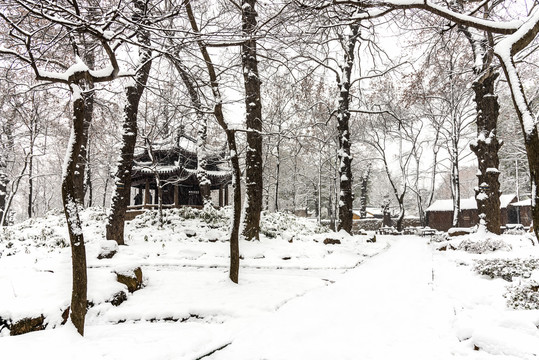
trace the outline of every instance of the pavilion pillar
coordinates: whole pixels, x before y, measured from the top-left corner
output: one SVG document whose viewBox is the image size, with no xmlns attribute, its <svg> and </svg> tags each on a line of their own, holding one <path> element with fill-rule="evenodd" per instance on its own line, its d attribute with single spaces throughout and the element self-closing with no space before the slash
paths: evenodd
<svg viewBox="0 0 539 360">
<path fill-rule="evenodd" d="M 229 193 L 228 184 L 226 184 L 224 190 L 225 190 L 224 193 L 224 205 L 227 206 L 229 205 Z"/>
<path fill-rule="evenodd" d="M 150 196 L 149 179 L 146 179 L 145 187 L 144 200 L 144 206 L 145 208 L 148 204 L 148 203 Z"/>
<path fill-rule="evenodd" d="M 223 185 L 220 185 L 219 188 L 219 208 L 223 207 L 224 206 L 223 191 Z"/>
<path fill-rule="evenodd" d="M 173 185 L 174 187 L 174 204 L 176 208 L 179 208 L 180 203 L 179 202 L 179 189 L 177 185 Z"/>
</svg>

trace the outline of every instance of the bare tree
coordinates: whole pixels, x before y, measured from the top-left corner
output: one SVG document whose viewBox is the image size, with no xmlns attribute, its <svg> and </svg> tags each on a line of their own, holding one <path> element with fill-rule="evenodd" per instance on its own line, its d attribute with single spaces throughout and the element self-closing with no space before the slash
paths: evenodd
<svg viewBox="0 0 539 360">
<path fill-rule="evenodd" d="M 116 172 L 114 193 L 112 197 L 111 209 L 106 226 L 106 237 L 110 240 L 114 240 L 121 245 L 125 244 L 124 234 L 125 214 L 129 203 L 131 186 L 131 172 L 133 161 L 133 157 L 138 128 L 137 123 L 138 107 L 149 76 L 152 62 L 150 32 L 143 27 L 148 24 L 148 5 L 147 1 L 136 0 L 132 1 L 133 7 L 132 23 L 135 27 L 135 33 L 137 41 L 139 45 L 139 59 L 136 68 L 136 74 L 133 80 L 125 89 L 127 102 L 124 108 L 124 121 L 122 125 L 123 131 L 120 154 Z"/>
</svg>

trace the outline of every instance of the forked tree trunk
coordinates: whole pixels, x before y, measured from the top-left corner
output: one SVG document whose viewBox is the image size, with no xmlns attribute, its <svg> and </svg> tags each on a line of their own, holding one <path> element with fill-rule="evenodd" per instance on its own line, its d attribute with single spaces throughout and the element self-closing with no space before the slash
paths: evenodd
<svg viewBox="0 0 539 360">
<path fill-rule="evenodd" d="M 111 202 L 111 209 L 106 227 L 106 238 L 110 240 L 114 240 L 120 245 L 125 244 L 124 235 L 124 231 L 125 215 L 129 202 L 131 183 L 131 173 L 135 146 L 138 129 L 137 124 L 138 106 L 149 76 L 151 65 L 151 50 L 146 47 L 139 47 L 139 62 L 140 66 L 133 82 L 127 86 L 126 91 L 127 103 L 124 108 L 124 118 L 121 151 L 120 157 L 118 161 L 115 182 L 115 187 Z M 146 12 L 145 1 L 135 1 L 135 13 L 132 20 L 136 23 L 145 22 Z M 149 47 L 151 45 L 150 40 L 150 34 L 146 29 L 138 28 L 137 40 L 141 43 Z"/>
<path fill-rule="evenodd" d="M 349 233 L 352 233 L 353 219 L 352 165 L 352 161 L 349 122 L 350 120 L 350 113 L 349 109 L 350 103 L 350 95 L 351 77 L 354 60 L 355 45 L 359 36 L 359 24 L 354 24 L 350 26 L 350 34 L 347 38 L 343 47 L 344 51 L 344 63 L 341 67 L 342 73 L 342 78 L 338 85 L 340 91 L 337 116 L 338 128 L 338 138 L 339 150 L 338 154 L 339 160 L 340 193 L 339 198 L 339 230 L 343 229 Z"/>
<path fill-rule="evenodd" d="M 475 190 L 480 222 L 484 221 L 488 231 L 499 235 L 501 222 L 500 215 L 500 200 L 499 165 L 499 161 L 498 152 L 502 144 L 497 140 L 497 120 L 499 111 L 499 107 L 497 97 L 494 93 L 494 83 L 499 74 L 490 70 L 489 73 L 473 83 L 472 87 L 475 93 L 475 98 L 477 113 L 476 121 L 477 125 L 477 138 L 470 146 L 471 150 L 476 154 L 478 161 L 478 171 L 477 175 L 479 185 Z"/>
<path fill-rule="evenodd" d="M 73 102 L 73 122 L 70 142 L 68 146 L 67 151 L 62 184 L 62 197 L 67 226 L 70 240 L 72 257 L 72 292 L 70 310 L 70 319 L 80 334 L 84 336 L 84 327 L 87 303 L 87 275 L 85 246 L 80 218 L 79 217 L 79 204 L 77 200 L 74 186 L 77 158 L 83 143 L 83 131 L 85 106 L 79 85 L 72 85 L 74 101 Z"/>
<path fill-rule="evenodd" d="M 246 114 L 247 142 L 245 179 L 246 183 L 246 197 L 243 234 L 246 240 L 259 239 L 260 225 L 263 197 L 262 150 L 262 108 L 259 76 L 255 33 L 257 26 L 257 13 L 255 9 L 256 0 L 242 0 L 242 33 L 246 39 L 241 45 L 243 75 L 244 79 Z"/>
</svg>

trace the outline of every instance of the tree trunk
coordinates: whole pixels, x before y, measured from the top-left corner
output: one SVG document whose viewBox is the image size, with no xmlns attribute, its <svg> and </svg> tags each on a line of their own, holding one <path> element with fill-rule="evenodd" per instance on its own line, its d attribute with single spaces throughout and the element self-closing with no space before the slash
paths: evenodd
<svg viewBox="0 0 539 360">
<path fill-rule="evenodd" d="M 525 96 L 522 84 L 517 72 L 512 55 L 510 61 L 505 61 L 504 57 L 497 54 L 510 87 L 513 103 L 519 119 L 523 133 L 530 174 L 530 178 L 532 187 L 531 196 L 532 211 L 533 227 L 535 235 L 539 240 L 539 192 L 536 190 L 539 183 L 539 135 L 537 127 L 535 123 L 530 127 L 530 123 L 534 118 L 530 109 L 530 105 Z"/>
<path fill-rule="evenodd" d="M 369 163 L 365 172 L 361 178 L 361 187 L 360 208 L 360 216 L 362 219 L 366 218 L 367 213 L 366 211 L 368 200 L 368 187 L 372 163 Z"/>
<path fill-rule="evenodd" d="M 452 158 L 451 173 L 451 186 L 453 202 L 453 210 L 452 227 L 458 227 L 460 222 L 460 211 L 461 213 L 460 204 L 460 181 L 459 170 L 458 149 L 458 145 L 454 143 L 451 150 L 453 154 L 451 157 Z"/>
<path fill-rule="evenodd" d="M 257 13 L 255 9 L 256 0 L 242 0 L 242 34 L 246 38 L 241 47 L 243 72 L 245 91 L 247 142 L 245 179 L 246 183 L 246 197 L 243 234 L 246 240 L 259 239 L 263 195 L 262 152 L 262 109 L 260 87 L 255 33 L 257 26 Z"/>
<path fill-rule="evenodd" d="M 80 334 L 84 336 L 84 327 L 87 305 L 87 276 L 85 247 L 81 223 L 79 216 L 79 204 L 76 198 L 75 187 L 74 185 L 77 160 L 80 150 L 83 144 L 83 131 L 85 106 L 79 85 L 72 85 L 74 101 L 73 106 L 73 120 L 71 138 L 67 151 L 62 184 L 62 197 L 71 247 L 72 257 L 72 291 L 70 311 L 70 319 Z"/>
<path fill-rule="evenodd" d="M 33 212 L 34 185 L 33 172 L 34 163 L 33 159 L 35 143 L 37 128 L 37 120 L 33 116 L 30 120 L 29 129 L 30 133 L 29 135 L 30 145 L 28 163 L 28 203 L 27 210 L 28 218 L 32 218 Z M 35 103 L 33 102 L 34 111 L 38 109 L 35 108 Z"/>
<path fill-rule="evenodd" d="M 337 119 L 338 123 L 339 165 L 340 188 L 339 205 L 339 230 L 343 229 L 349 233 L 352 233 L 353 219 L 352 162 L 349 122 L 350 118 L 349 104 L 350 106 L 350 95 L 351 77 L 354 60 L 354 55 L 355 47 L 359 34 L 359 24 L 350 25 L 350 35 L 348 36 L 344 45 L 344 63 L 341 67 L 342 73 L 342 78 L 338 85 L 340 93 L 338 106 Z"/>
<path fill-rule="evenodd" d="M 93 190 L 92 173 L 91 160 L 90 162 L 91 154 L 90 139 L 88 139 L 86 150 L 87 150 L 86 155 L 87 166 L 86 167 L 84 186 L 84 194 L 88 194 L 87 206 L 89 207 L 93 206 Z"/>
<path fill-rule="evenodd" d="M 84 205 L 84 200 L 86 191 L 85 184 L 86 177 L 89 176 L 86 172 L 90 170 L 87 169 L 89 156 L 88 152 L 90 127 L 93 119 L 94 99 L 95 94 L 94 85 L 91 81 L 87 81 L 83 87 L 83 94 L 82 94 L 85 104 L 84 122 L 82 136 L 82 146 L 77 160 L 74 185 L 75 189 L 76 199 L 80 205 Z M 83 58 L 85 63 L 89 69 L 94 69 L 95 65 L 95 57 L 94 50 L 95 44 L 86 41 L 86 36 L 82 34 L 81 38 L 83 43 Z"/>
<path fill-rule="evenodd" d="M 239 252 L 239 232 L 241 217 L 241 191 L 240 187 L 241 181 L 241 173 L 234 131 L 226 129 L 227 140 L 231 156 L 231 162 L 233 170 L 233 186 L 234 190 L 233 195 L 233 222 L 230 237 L 230 263 L 229 278 L 235 283 L 239 283 L 239 259 L 240 261 Z"/>
<path fill-rule="evenodd" d="M 7 189 L 9 181 L 8 176 L 6 171 L 5 160 L 0 156 L 0 226 L 7 225 L 2 222 L 4 218 L 4 213 L 6 209 Z"/>
<path fill-rule="evenodd" d="M 402 231 L 403 225 L 402 227 L 405 214 L 404 197 L 405 193 L 403 193 L 399 198 L 398 196 L 399 211 L 399 215 L 397 219 L 396 226 L 396 230 L 398 231 Z"/>
<path fill-rule="evenodd" d="M 233 170 L 233 184 L 234 188 L 233 197 L 233 215 L 229 241 L 230 241 L 230 257 L 229 278 L 235 283 L 239 283 L 239 266 L 240 262 L 239 251 L 239 231 L 241 219 L 241 174 L 234 130 L 229 129 L 224 117 L 222 109 L 222 97 L 220 91 L 214 66 L 210 56 L 203 42 L 199 40 L 196 40 L 205 62 L 209 75 L 212 92 L 215 102 L 213 113 L 218 123 L 226 133 L 227 141 L 230 153 L 230 159 Z M 184 3 L 192 30 L 198 35 L 199 31 L 197 23 L 191 7 L 190 1 L 186 0 Z"/>
<path fill-rule="evenodd" d="M 281 153 L 281 138 L 282 124 L 280 119 L 278 125 L 278 130 L 276 148 L 276 158 L 275 181 L 275 193 L 274 203 L 275 211 L 278 212 L 279 210 L 279 193 L 280 175 Z"/>
<path fill-rule="evenodd" d="M 501 222 L 500 215 L 500 200 L 499 165 L 499 161 L 498 152 L 502 144 L 497 140 L 497 121 L 499 110 L 499 106 L 496 95 L 494 95 L 494 83 L 499 74 L 490 70 L 489 73 L 473 83 L 472 87 L 475 93 L 475 98 L 477 113 L 476 121 L 477 125 L 477 140 L 470 145 L 471 150 L 476 154 L 478 161 L 478 186 L 475 190 L 477 204 L 480 224 L 484 223 L 488 231 L 499 235 Z"/>
<path fill-rule="evenodd" d="M 110 240 L 114 240 L 120 245 L 125 244 L 124 235 L 124 231 L 125 215 L 129 202 L 131 182 L 131 174 L 136 138 L 138 130 L 137 125 L 138 106 L 149 76 L 151 65 L 151 49 L 144 47 L 139 47 L 139 62 L 141 66 L 138 71 L 133 82 L 127 86 L 126 91 L 127 103 L 124 108 L 124 117 L 122 141 L 120 158 L 117 165 L 117 170 L 115 180 L 115 187 L 111 202 L 111 209 L 106 228 L 106 238 Z M 146 12 L 145 1 L 134 1 L 135 13 L 132 20 L 136 23 L 145 22 Z M 147 46 L 151 45 L 149 31 L 139 28 L 137 32 L 137 40 L 141 43 Z"/>
</svg>

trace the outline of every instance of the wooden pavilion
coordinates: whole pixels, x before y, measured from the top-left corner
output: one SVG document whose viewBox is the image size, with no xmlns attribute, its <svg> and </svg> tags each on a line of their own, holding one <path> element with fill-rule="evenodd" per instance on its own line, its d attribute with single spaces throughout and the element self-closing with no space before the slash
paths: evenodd
<svg viewBox="0 0 539 360">
<path fill-rule="evenodd" d="M 131 175 L 132 181 L 131 186 L 135 194 L 130 200 L 132 205 L 127 208 L 131 212 L 136 212 L 127 218 L 132 218 L 144 210 L 157 207 L 158 201 L 158 193 L 157 178 L 159 178 L 162 190 L 162 203 L 165 208 L 188 206 L 202 208 L 203 202 L 197 176 L 197 166 L 198 162 L 196 140 L 188 135 L 182 132 L 176 138 L 173 142 L 151 143 L 151 151 L 147 148 L 135 154 Z M 232 179 L 232 173 L 227 162 L 224 149 L 216 151 L 212 150 L 207 152 L 206 161 L 206 172 L 211 183 L 210 188 L 214 205 L 220 207 L 228 205 L 228 187 Z"/>
<path fill-rule="evenodd" d="M 446 231 L 452 227 L 453 209 L 453 201 L 450 199 L 438 200 L 426 209 L 427 225 L 432 228 L 441 231 Z M 476 198 L 472 197 L 473 198 L 461 199 L 460 206 L 460 227 L 471 227 L 479 223 L 479 219 Z M 516 202 L 516 194 L 500 195 L 500 220 L 502 227 L 507 224 L 516 222 L 516 210 L 511 205 Z"/>
</svg>

